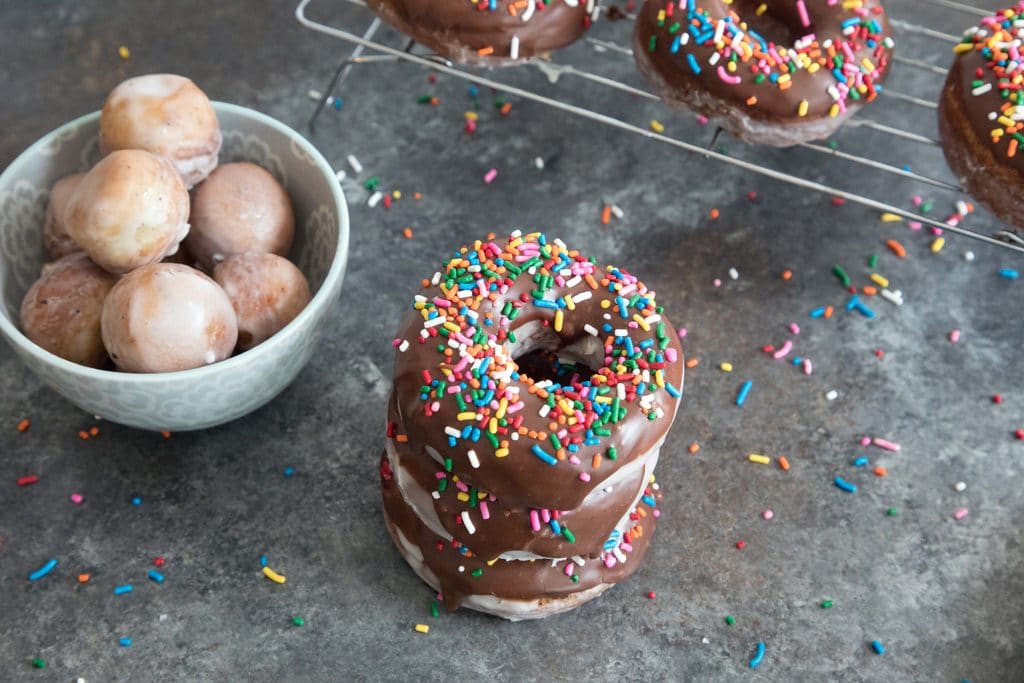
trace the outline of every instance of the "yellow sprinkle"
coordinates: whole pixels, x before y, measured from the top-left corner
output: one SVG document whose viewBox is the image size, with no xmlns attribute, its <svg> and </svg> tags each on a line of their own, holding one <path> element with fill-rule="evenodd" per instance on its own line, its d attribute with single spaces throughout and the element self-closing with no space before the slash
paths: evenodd
<svg viewBox="0 0 1024 683">
<path fill-rule="evenodd" d="M 887 288 L 889 285 L 889 280 L 883 276 L 877 273 L 872 273 L 870 277 L 871 281 L 883 288 Z"/>
<path fill-rule="evenodd" d="M 401 199 L 402 194 L 400 190 L 394 190 L 392 193 L 392 197 L 395 199 Z"/>
<path fill-rule="evenodd" d="M 476 417 L 476 413 L 471 411 L 461 412 L 457 414 L 457 419 L 460 421 L 474 420 Z"/>
<path fill-rule="evenodd" d="M 651 130 L 657 133 L 664 133 L 665 129 L 664 125 L 660 122 L 656 120 L 651 120 L 649 125 L 650 125 Z"/>
<path fill-rule="evenodd" d="M 932 253 L 937 253 L 941 251 L 945 244 L 945 238 L 940 236 L 935 239 L 931 245 L 931 249 Z"/>
<path fill-rule="evenodd" d="M 286 577 L 272 570 L 270 567 L 264 566 L 262 572 L 267 578 L 276 583 L 280 584 L 284 584 L 286 581 Z"/>
<path fill-rule="evenodd" d="M 501 458 L 506 457 L 509 453 L 509 449 L 505 448 L 500 448 L 495 451 L 495 457 Z"/>
<path fill-rule="evenodd" d="M 730 73 L 734 73 L 736 70 L 736 62 L 730 61 L 726 64 L 727 71 Z"/>
<path fill-rule="evenodd" d="M 452 322 L 445 322 L 442 326 L 452 332 L 460 332 L 460 327 L 456 323 Z"/>
<path fill-rule="evenodd" d="M 772 460 L 768 457 L 763 455 L 752 453 L 748 455 L 748 461 L 755 463 L 765 465 L 769 464 Z"/>
<path fill-rule="evenodd" d="M 570 294 L 566 294 L 564 298 L 565 298 L 567 309 L 571 311 L 575 309 L 575 302 Z"/>
<path fill-rule="evenodd" d="M 902 221 L 902 217 L 896 214 L 886 212 L 881 215 L 881 222 L 897 222 Z"/>
<path fill-rule="evenodd" d="M 487 561 L 488 566 L 492 566 L 497 562 L 499 558 L 497 558 L 497 557 Z"/>
<path fill-rule="evenodd" d="M 875 66 L 867 57 L 863 58 L 861 63 L 864 68 L 866 72 L 872 72 L 875 70 Z"/>
<path fill-rule="evenodd" d="M 656 385 L 660 388 L 665 388 L 663 373 L 660 369 L 655 372 L 655 381 Z"/>
<path fill-rule="evenodd" d="M 469 501 L 469 497 L 468 493 L 464 492 L 459 492 L 457 495 L 457 499 L 461 502 L 467 502 Z"/>
<path fill-rule="evenodd" d="M 801 100 L 801 101 L 798 107 L 798 116 L 802 117 L 807 115 L 809 104 L 807 100 Z"/>
<path fill-rule="evenodd" d="M 973 43 L 959 43 L 953 47 L 953 51 L 955 54 L 959 54 L 967 52 L 973 50 Z"/>
<path fill-rule="evenodd" d="M 607 309 L 611 306 L 611 302 L 607 299 L 603 299 L 600 304 L 601 309 Z"/>
<path fill-rule="evenodd" d="M 430 627 L 426 624 L 419 623 L 415 625 L 415 630 L 416 632 L 425 634 L 429 633 Z"/>
<path fill-rule="evenodd" d="M 643 317 L 638 314 L 634 314 L 633 319 L 639 326 L 643 331 L 650 331 L 650 326 Z"/>
<path fill-rule="evenodd" d="M 463 116 L 468 120 L 474 121 L 478 119 L 478 113 L 474 111 L 466 111 Z"/>
<path fill-rule="evenodd" d="M 1016 125 L 1013 120 L 1005 116 L 1000 116 L 996 119 L 999 123 L 1007 127 L 1012 127 Z"/>
<path fill-rule="evenodd" d="M 509 399 L 505 398 L 500 399 L 498 408 L 494 416 L 499 420 L 505 416 L 508 405 L 508 400 Z"/>
<path fill-rule="evenodd" d="M 127 60 L 131 57 L 130 49 L 123 45 L 118 48 L 118 53 L 119 57 L 123 60 Z"/>
<path fill-rule="evenodd" d="M 560 309 L 556 311 L 554 321 L 554 330 L 557 332 L 561 332 L 563 328 L 564 315 L 562 310 Z"/>
<path fill-rule="evenodd" d="M 728 362 L 722 362 L 720 365 L 720 369 L 724 372 L 733 372 L 733 365 Z"/>
<path fill-rule="evenodd" d="M 767 4 L 762 4 L 756 8 L 755 14 L 758 16 L 761 16 L 766 12 L 768 8 Z"/>
<path fill-rule="evenodd" d="M 830 118 L 835 118 L 840 112 L 840 108 L 838 104 L 834 104 L 830 107 L 829 114 Z"/>
<path fill-rule="evenodd" d="M 488 422 L 488 431 L 493 434 L 497 434 L 498 425 L 498 421 L 496 417 L 491 417 Z"/>
</svg>

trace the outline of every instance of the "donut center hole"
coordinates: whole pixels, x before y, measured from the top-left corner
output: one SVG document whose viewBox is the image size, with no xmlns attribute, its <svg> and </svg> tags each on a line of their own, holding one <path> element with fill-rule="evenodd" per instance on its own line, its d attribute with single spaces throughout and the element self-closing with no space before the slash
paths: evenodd
<svg viewBox="0 0 1024 683">
<path fill-rule="evenodd" d="M 804 27 L 795 3 L 767 3 L 763 0 L 733 0 L 731 7 L 747 26 L 748 31 L 752 30 L 768 42 L 787 47 L 792 45 L 805 36 L 814 32 L 813 20 L 810 26 Z M 768 7 L 759 17 L 756 11 L 764 4 Z"/>
<path fill-rule="evenodd" d="M 515 331 L 517 340 L 510 348 L 510 354 L 518 366 L 520 376 L 535 383 L 548 381 L 564 385 L 589 380 L 595 370 L 603 365 L 603 347 L 600 341 L 588 334 L 576 339 L 564 339 L 550 327 L 535 321 L 521 326 Z"/>
<path fill-rule="evenodd" d="M 514 359 L 519 367 L 519 376 L 528 378 L 535 383 L 547 380 L 558 384 L 565 385 L 588 380 L 594 373 L 593 369 L 581 362 L 576 361 L 570 358 L 559 357 L 558 352 L 536 349 Z"/>
</svg>

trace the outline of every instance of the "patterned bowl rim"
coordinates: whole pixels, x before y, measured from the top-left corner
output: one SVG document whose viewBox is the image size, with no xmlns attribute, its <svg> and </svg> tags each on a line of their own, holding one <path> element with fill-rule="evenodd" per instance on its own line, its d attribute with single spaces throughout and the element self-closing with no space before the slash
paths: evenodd
<svg viewBox="0 0 1024 683">
<path fill-rule="evenodd" d="M 215 111 L 253 120 L 275 130 L 300 146 L 328 181 L 338 219 L 339 227 L 337 244 L 329 269 L 316 293 L 299 315 L 280 331 L 264 342 L 241 354 L 203 367 L 180 371 L 155 373 L 130 373 L 92 368 L 65 360 L 47 351 L 27 338 L 6 315 L 0 315 L 0 332 L 13 344 L 40 361 L 86 380 L 115 381 L 130 385 L 154 384 L 169 380 L 201 380 L 217 374 L 237 370 L 272 352 L 294 335 L 302 334 L 314 316 L 333 302 L 335 296 L 332 292 L 340 287 L 345 271 L 349 247 L 349 215 L 346 201 L 334 171 L 319 151 L 303 136 L 291 128 L 271 117 L 247 107 L 215 101 L 213 105 Z M 72 120 L 40 138 L 17 157 L 0 176 L 0 188 L 21 176 L 21 168 L 54 138 L 58 138 L 69 131 L 98 122 L 100 111 L 95 111 Z"/>
</svg>

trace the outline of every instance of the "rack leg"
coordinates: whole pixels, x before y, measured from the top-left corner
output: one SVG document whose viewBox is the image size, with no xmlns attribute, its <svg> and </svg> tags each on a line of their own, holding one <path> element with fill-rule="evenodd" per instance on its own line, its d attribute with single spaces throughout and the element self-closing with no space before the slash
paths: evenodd
<svg viewBox="0 0 1024 683">
<path fill-rule="evenodd" d="M 718 126 L 715 130 L 711 139 L 707 145 L 706 148 L 713 151 L 716 144 L 719 138 L 723 131 L 722 127 Z"/>
<path fill-rule="evenodd" d="M 315 130 L 315 123 L 331 95 L 338 85 L 344 81 L 352 67 L 352 60 L 359 57 L 365 49 L 363 45 L 357 45 L 349 56 L 341 60 L 328 85 L 323 91 L 320 99 L 308 123 L 309 128 L 311 132 Z M 381 26 L 380 18 L 375 17 L 363 35 L 363 39 L 370 40 Z"/>
</svg>

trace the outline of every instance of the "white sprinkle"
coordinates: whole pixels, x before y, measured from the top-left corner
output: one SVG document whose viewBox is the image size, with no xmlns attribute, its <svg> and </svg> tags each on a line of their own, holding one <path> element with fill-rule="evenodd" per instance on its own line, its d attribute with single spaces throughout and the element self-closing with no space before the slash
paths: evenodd
<svg viewBox="0 0 1024 683">
<path fill-rule="evenodd" d="M 462 511 L 461 514 L 462 520 L 465 527 L 469 534 L 472 535 L 476 532 L 476 528 L 471 519 L 468 511 Z"/>
<path fill-rule="evenodd" d="M 539 414 L 542 418 L 547 416 L 550 410 L 550 406 L 546 404 L 545 404 L 539 409 Z"/>
<path fill-rule="evenodd" d="M 701 642 L 706 645 L 709 644 L 710 644 L 710 640 L 705 636 L 706 637 L 702 637 Z"/>
<path fill-rule="evenodd" d="M 398 348 L 400 352 L 404 352 L 407 351 L 410 345 L 408 340 L 403 340 L 399 346 Z"/>
<path fill-rule="evenodd" d="M 618 219 L 622 219 L 624 216 L 624 211 L 618 206 L 613 203 L 610 207 L 612 214 Z"/>
<path fill-rule="evenodd" d="M 992 90 L 992 83 L 986 83 L 982 85 L 975 88 L 971 91 L 973 96 L 979 96 L 987 93 Z"/>
<path fill-rule="evenodd" d="M 589 324 L 584 324 L 584 331 L 591 335 L 596 337 L 598 334 L 598 330 Z"/>
<path fill-rule="evenodd" d="M 363 167 L 359 160 L 353 155 L 351 154 L 347 156 L 347 161 L 355 173 L 358 174 L 363 171 Z"/>
<path fill-rule="evenodd" d="M 314 89 L 310 89 L 308 92 L 308 97 L 312 100 L 320 100 L 322 97 L 322 93 Z"/>
<path fill-rule="evenodd" d="M 592 296 L 592 292 L 588 291 L 585 291 L 574 295 L 573 298 L 574 302 L 579 303 L 589 300 Z M 596 335 L 596 331 L 594 334 Z"/>
<path fill-rule="evenodd" d="M 480 463 L 478 457 L 474 450 L 470 449 L 467 454 L 468 459 L 470 463 L 473 468 L 480 468 Z"/>
<path fill-rule="evenodd" d="M 973 251 L 967 250 L 969 251 L 965 251 L 964 255 L 964 259 L 969 262 L 973 261 L 975 259 L 975 255 Z"/>
<path fill-rule="evenodd" d="M 521 17 L 523 22 L 529 21 L 532 17 L 535 11 L 536 7 L 535 0 L 528 0 L 528 5 Z"/>
<path fill-rule="evenodd" d="M 902 306 L 904 302 L 901 291 L 900 290 L 892 291 L 886 288 L 887 289 L 882 289 L 881 294 L 886 300 L 898 306 Z"/>
<path fill-rule="evenodd" d="M 519 45 L 520 41 L 518 35 L 513 35 L 513 36 L 510 42 L 510 58 L 514 60 L 518 59 L 519 55 Z M 566 0 L 566 4 L 568 4 L 568 0 Z"/>
<path fill-rule="evenodd" d="M 836 399 L 839 395 L 837 391 L 833 389 L 827 392 L 825 396 L 827 400 L 832 401 Z"/>
<path fill-rule="evenodd" d="M 371 208 L 375 207 L 380 201 L 383 197 L 383 193 L 379 191 L 372 193 L 367 202 L 367 205 Z"/>
<path fill-rule="evenodd" d="M 543 170 L 545 166 L 544 159 L 539 156 L 535 158 L 534 163 L 535 167 L 539 170 Z"/>
<path fill-rule="evenodd" d="M 209 349 L 204 356 L 204 360 L 206 364 L 213 364 L 216 360 L 216 353 L 214 349 Z"/>
<path fill-rule="evenodd" d="M 347 176 L 347 174 L 344 169 L 340 169 L 336 171 L 336 178 L 339 182 L 343 182 Z"/>
<path fill-rule="evenodd" d="M 450 426 L 446 426 L 444 431 L 447 435 L 452 436 L 457 438 L 462 434 L 459 430 L 455 428 Z"/>
<path fill-rule="evenodd" d="M 462 565 L 459 565 L 458 568 L 457 568 L 460 573 L 464 573 L 465 569 L 466 568 Z"/>
<path fill-rule="evenodd" d="M 168 615 L 164 613 L 159 615 L 158 620 L 159 622 L 163 622 L 167 620 L 168 616 Z"/>
<path fill-rule="evenodd" d="M 962 216 L 966 216 L 969 212 L 967 204 L 962 200 L 958 200 L 955 205 L 957 212 Z"/>
<path fill-rule="evenodd" d="M 967 486 L 965 482 L 961 481 L 957 482 L 954 486 L 955 491 L 959 492 L 963 492 L 966 488 Z"/>
<path fill-rule="evenodd" d="M 425 328 L 435 327 L 444 323 L 446 320 L 445 316 L 439 315 L 437 317 L 427 320 L 423 323 Z"/>
<path fill-rule="evenodd" d="M 728 272 L 729 276 L 732 280 L 736 280 L 739 278 L 739 274 L 736 268 L 730 268 Z"/>
</svg>

